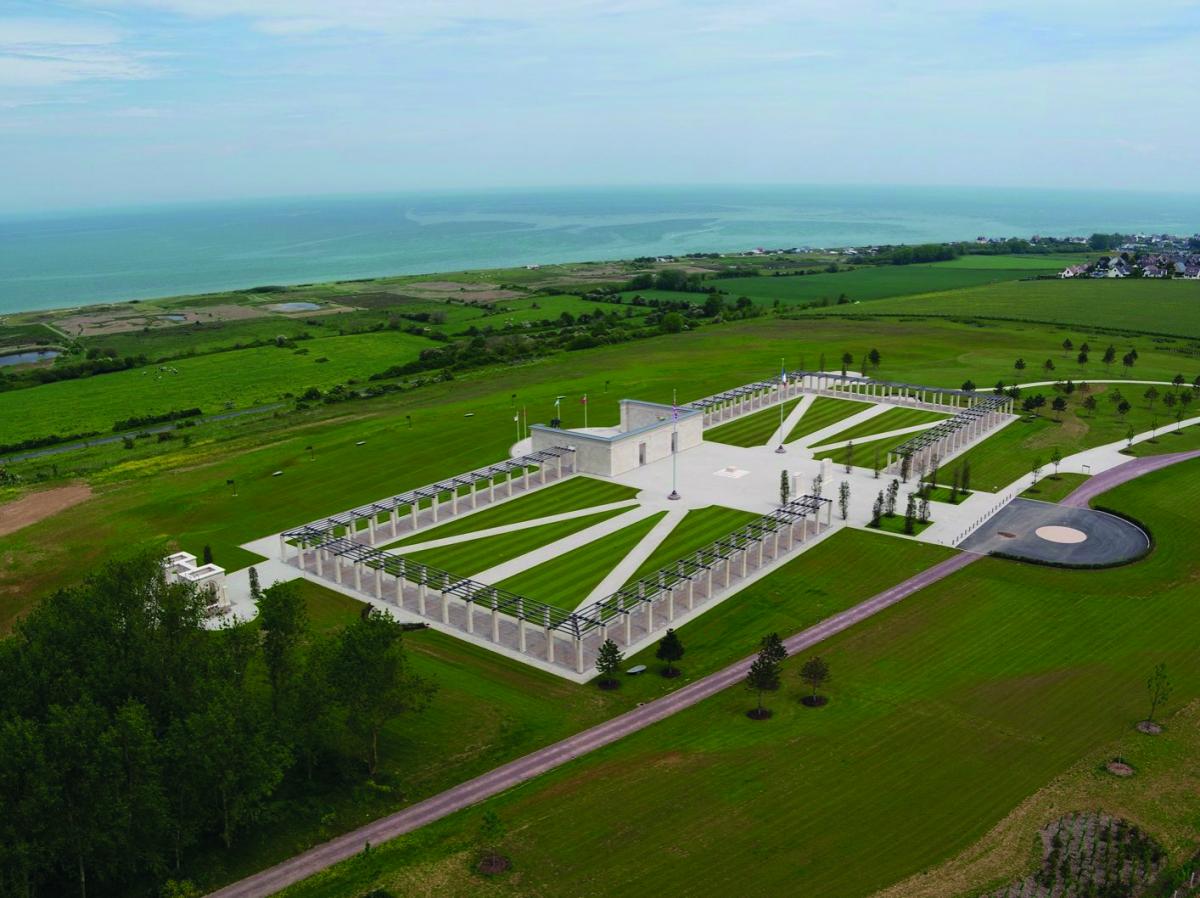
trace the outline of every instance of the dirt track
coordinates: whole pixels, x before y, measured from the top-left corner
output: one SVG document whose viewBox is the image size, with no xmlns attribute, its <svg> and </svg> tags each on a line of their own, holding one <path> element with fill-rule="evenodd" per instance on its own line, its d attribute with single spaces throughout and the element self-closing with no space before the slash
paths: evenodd
<svg viewBox="0 0 1200 898">
<path fill-rule="evenodd" d="M 91 498 L 92 489 L 85 483 L 76 483 L 61 487 L 35 492 L 0 506 L 0 536 L 4 536 L 26 527 Z"/>
</svg>

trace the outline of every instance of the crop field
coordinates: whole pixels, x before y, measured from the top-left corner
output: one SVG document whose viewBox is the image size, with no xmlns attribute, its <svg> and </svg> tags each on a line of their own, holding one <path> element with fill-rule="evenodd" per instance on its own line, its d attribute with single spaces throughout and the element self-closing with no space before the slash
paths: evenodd
<svg viewBox="0 0 1200 898">
<path fill-rule="evenodd" d="M 133 415 L 150 415 L 198 406 L 208 413 L 218 413 L 227 407 L 242 408 L 276 401 L 284 394 L 300 395 L 310 386 L 325 388 L 354 377 L 361 378 L 417 357 L 422 349 L 435 345 L 424 339 L 401 333 L 385 332 L 305 341 L 294 349 L 262 347 L 181 359 L 162 366 L 151 366 L 0 393 L 0 419 L 5 420 L 5 443 L 57 433 L 109 432 L 115 422 Z"/>
<path fill-rule="evenodd" d="M 845 400 L 822 396 L 817 396 L 788 434 L 785 442 L 792 442 L 830 426 L 840 421 L 867 410 L 872 407 L 871 403 L 854 400 Z"/>
<path fill-rule="evenodd" d="M 1039 273 L 1057 272 L 1067 267 L 1091 261 L 1097 254 L 1093 253 L 1054 253 L 1040 254 L 977 254 L 963 255 L 947 261 L 936 263 L 939 267 L 948 268 L 1019 270 L 1035 271 Z"/>
<path fill-rule="evenodd" d="M 825 644 L 819 649 L 832 671 L 829 706 L 815 711 L 799 704 L 798 657 L 785 663 L 785 687 L 766 701 L 775 714 L 769 722 L 751 721 L 743 714 L 754 698 L 737 687 L 487 803 L 509 825 L 503 848 L 520 872 L 489 884 L 495 895 L 551 891 L 569 877 L 575 895 L 639 895 L 651 893 L 866 895 L 951 857 L 1096 746 L 1119 737 L 1145 713 L 1145 677 L 1158 661 L 1166 662 L 1176 688 L 1168 714 L 1200 693 L 1200 659 L 1193 646 L 1195 506 L 1200 500 L 1199 461 L 1152 474 L 1101 499 L 1149 524 L 1158 539 L 1157 549 L 1141 563 L 1104 571 L 1067 571 L 985 558 Z M 463 858 L 473 851 L 480 810 L 472 809 L 382 847 L 371 863 L 350 862 L 285 893 L 292 898 L 357 894 L 376 884 L 404 892 L 436 875 L 441 895 L 467 895 L 479 887 Z M 674 846 L 646 864 L 646 844 Z M 614 832 L 637 833 L 637 838 L 613 838 Z"/>
<path fill-rule="evenodd" d="M 1200 281 L 1145 279 L 1069 279 L 1060 281 L 1007 282 L 927 296 L 899 296 L 872 304 L 869 309 L 857 310 L 848 306 L 826 310 L 829 314 L 919 315 L 965 317 L 971 316 L 1034 321 L 1053 321 L 1086 328 L 1106 328 L 1124 331 L 1174 335 L 1193 338 L 1200 337 Z"/>
<path fill-rule="evenodd" d="M 949 414 L 922 409 L 894 407 L 861 423 L 826 437 L 823 442 L 829 444 L 851 440 L 857 440 L 864 437 L 918 425 L 931 423 L 946 419 Z"/>
<path fill-rule="evenodd" d="M 504 533 L 467 540 L 445 546 L 407 553 L 405 558 L 462 576 L 470 576 L 626 512 L 627 508 L 618 508 Z"/>
<path fill-rule="evenodd" d="M 612 570 L 650 531 L 665 515 L 666 511 L 656 513 L 567 553 L 538 565 L 497 584 L 502 588 L 570 611 L 575 610 Z"/>
<path fill-rule="evenodd" d="M 498 504 L 461 517 L 451 518 L 438 524 L 436 528 L 426 527 L 383 548 L 390 548 L 444 538 L 611 503 L 635 499 L 637 489 L 581 475 L 541 488 L 530 494 L 503 501 Z M 502 488 L 497 488 L 498 501 L 503 495 Z"/>
<path fill-rule="evenodd" d="M 666 565 L 701 549 L 720 538 L 760 517 L 750 512 L 715 505 L 690 510 L 655 550 L 636 570 L 630 577 L 628 582 L 634 581 L 661 568 Z"/>
<path fill-rule="evenodd" d="M 704 440 L 745 447 L 764 445 L 779 426 L 781 414 L 779 404 L 705 430 Z M 784 419 L 800 400 L 794 399 L 784 403 L 782 413 Z"/>
<path fill-rule="evenodd" d="M 777 299 L 787 305 L 821 302 L 836 303 L 844 295 L 850 304 L 918 294 L 934 293 L 1008 281 L 1057 272 L 1063 266 L 1047 262 L 1044 268 L 970 267 L 952 263 L 932 263 L 897 266 L 870 266 L 843 272 L 810 275 L 770 276 L 724 279 L 712 283 L 732 297 L 745 295 L 760 303 L 770 304 Z"/>
</svg>

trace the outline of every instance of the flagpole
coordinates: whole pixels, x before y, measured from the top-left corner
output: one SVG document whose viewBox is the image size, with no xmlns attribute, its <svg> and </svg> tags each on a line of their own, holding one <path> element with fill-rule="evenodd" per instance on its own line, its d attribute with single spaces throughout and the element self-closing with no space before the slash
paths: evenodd
<svg viewBox="0 0 1200 898">
<path fill-rule="evenodd" d="M 584 428 L 587 429 L 588 425 L 588 407 L 587 396 L 586 392 L 583 396 L 584 416 Z"/>
<path fill-rule="evenodd" d="M 672 490 L 668 497 L 669 500 L 679 500 L 681 497 L 677 490 L 677 427 L 678 413 L 676 392 L 673 388 L 672 415 L 673 424 L 672 437 Z"/>
<path fill-rule="evenodd" d="M 787 380 L 785 359 L 781 357 L 781 368 L 780 391 L 779 408 L 780 414 L 779 437 L 780 443 L 776 450 L 776 454 L 785 454 L 786 450 L 783 444 L 786 435 L 783 433 L 784 419 L 784 408 L 786 393 Z"/>
</svg>

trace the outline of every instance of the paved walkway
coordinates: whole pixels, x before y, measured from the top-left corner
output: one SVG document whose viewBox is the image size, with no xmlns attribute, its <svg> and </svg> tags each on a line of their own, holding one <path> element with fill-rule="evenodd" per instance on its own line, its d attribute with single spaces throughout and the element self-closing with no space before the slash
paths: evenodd
<svg viewBox="0 0 1200 898">
<path fill-rule="evenodd" d="M 820 441 L 883 414 L 891 408 L 896 407 L 886 404 L 878 403 L 869 408 L 849 416 L 799 438 L 786 445 L 806 447 L 820 445 Z"/>
<path fill-rule="evenodd" d="M 632 576 L 635 571 L 652 555 L 687 514 L 688 509 L 675 509 L 668 512 L 650 531 L 605 577 L 577 607 L 584 608 L 620 589 Z"/>
<path fill-rule="evenodd" d="M 820 444 L 810 444 L 808 448 L 814 453 L 831 451 L 843 448 L 852 443 L 859 445 L 867 445 L 882 440 L 915 433 L 932 428 L 943 421 L 933 421 L 880 432 L 863 434 L 853 439 L 845 440 L 834 443 Z"/>
<path fill-rule="evenodd" d="M 786 437 L 812 405 L 816 398 L 815 394 L 805 394 L 787 416 L 784 420 L 782 425 L 776 429 L 764 444 L 770 446 L 776 446 L 782 443 Z"/>
<path fill-rule="evenodd" d="M 754 656 L 750 656 L 656 700 L 568 738 L 527 755 L 398 812 L 322 844 L 277 865 L 212 893 L 212 898 L 263 898 L 361 852 L 368 842 L 375 845 L 407 833 L 473 805 L 682 711 L 743 680 Z M 785 640 L 789 655 L 801 652 L 843 631 L 974 562 L 980 557 L 963 552 L 869 599 Z"/>
</svg>

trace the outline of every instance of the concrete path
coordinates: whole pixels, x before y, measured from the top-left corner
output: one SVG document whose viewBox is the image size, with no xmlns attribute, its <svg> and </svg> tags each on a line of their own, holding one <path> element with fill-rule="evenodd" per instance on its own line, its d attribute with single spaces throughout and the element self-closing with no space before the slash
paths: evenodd
<svg viewBox="0 0 1200 898">
<path fill-rule="evenodd" d="M 880 403 L 871 407 L 797 439 L 786 445 L 807 447 L 819 445 L 820 441 L 859 424 L 870 420 L 897 406 Z"/>
<path fill-rule="evenodd" d="M 213 893 L 211 898 L 263 898 L 361 852 L 367 843 L 374 845 L 398 837 L 478 803 L 686 709 L 743 680 L 754 656 L 750 656 L 665 696 L 559 742 L 529 754 L 396 813 L 377 820 Z M 976 561 L 980 557 L 963 552 L 869 599 L 785 640 L 789 655 L 799 653 L 843 631 Z"/>
<path fill-rule="evenodd" d="M 893 437 L 906 435 L 930 429 L 942 422 L 934 421 L 876 433 L 864 434 L 852 440 L 846 440 L 835 443 L 808 446 L 812 452 L 823 452 L 842 448 L 852 443 L 864 445 Z"/>
<path fill-rule="evenodd" d="M 646 559 L 651 556 L 685 516 L 688 509 L 669 510 L 667 515 L 654 526 L 651 530 L 609 573 L 577 607 L 583 608 L 611 594 L 625 584 Z"/>
<path fill-rule="evenodd" d="M 786 417 L 782 425 L 774 431 L 764 445 L 776 446 L 783 442 L 786 436 L 799 421 L 815 401 L 816 396 L 812 394 L 805 394 Z"/>
<path fill-rule="evenodd" d="M 471 579 L 484 584 L 495 584 L 590 543 L 656 513 L 660 509 L 638 504 L 624 514 L 620 514 L 587 528 L 492 567 L 472 576 Z"/>
<path fill-rule="evenodd" d="M 619 501 L 531 519 L 468 532 L 458 535 L 397 546 L 382 545 L 383 548 L 394 554 L 406 554 L 484 538 L 505 533 L 527 529 L 626 507 L 632 508 L 638 504 L 636 498 Z"/>
<path fill-rule="evenodd" d="M 1150 472 L 1181 462 L 1200 457 L 1200 450 L 1166 454 L 1133 459 L 1093 476 L 1062 500 L 1059 504 L 1070 507 L 1086 508 L 1095 497 L 1124 483 Z"/>
</svg>

